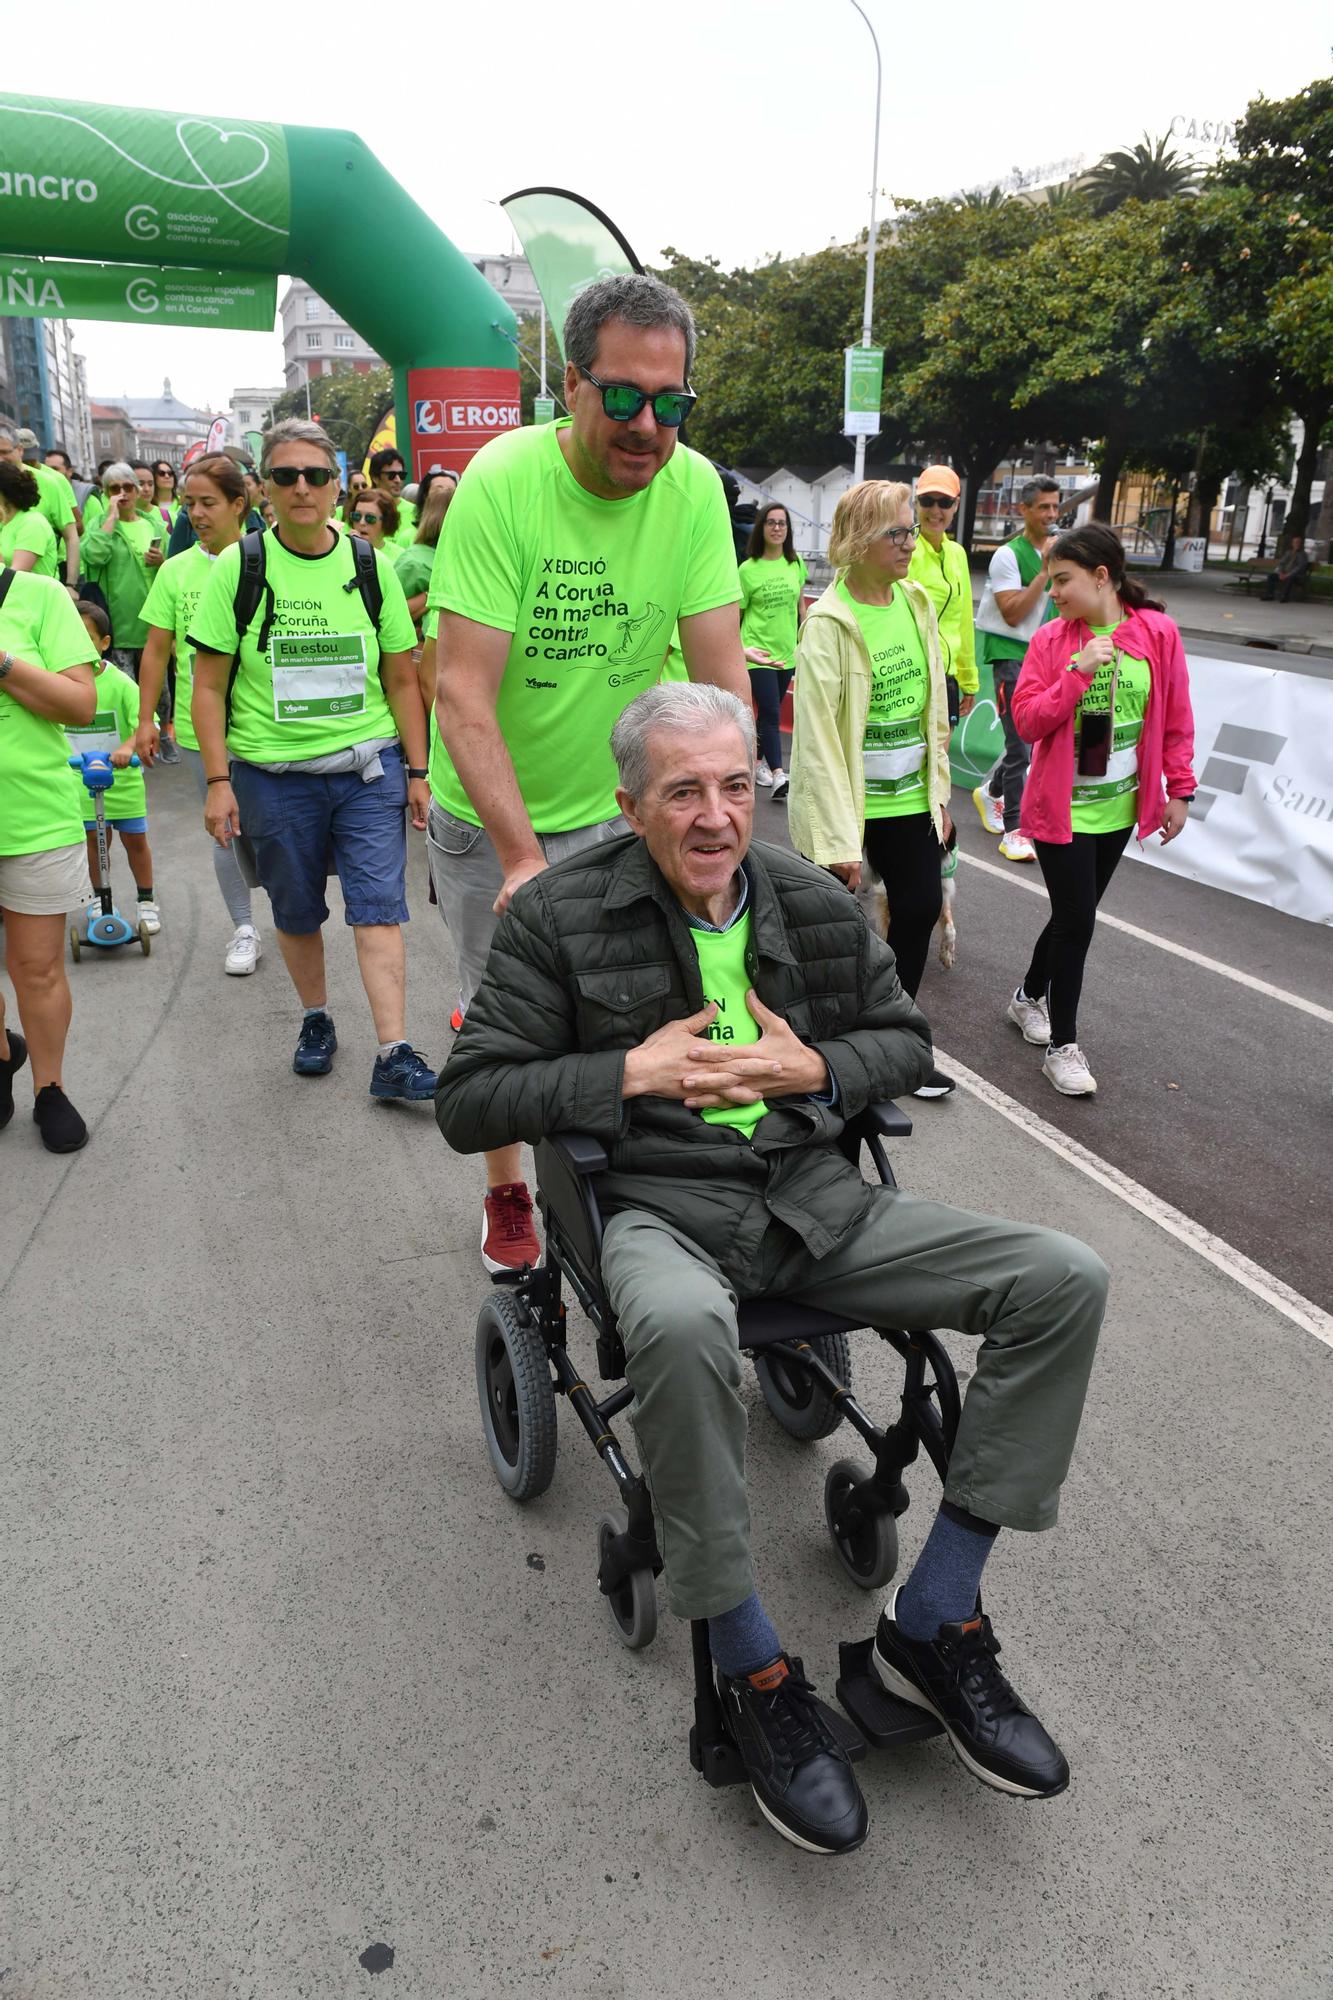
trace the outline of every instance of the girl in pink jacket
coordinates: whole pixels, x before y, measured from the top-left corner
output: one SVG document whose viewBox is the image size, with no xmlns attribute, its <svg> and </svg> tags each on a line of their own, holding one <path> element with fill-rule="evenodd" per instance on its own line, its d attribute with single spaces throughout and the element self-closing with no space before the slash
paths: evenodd
<svg viewBox="0 0 1333 2000">
<path fill-rule="evenodd" d="M 1036 632 L 1012 697 L 1013 724 L 1034 749 L 1022 806 L 1022 832 L 1034 842 L 1052 910 L 1007 1013 L 1029 1043 L 1046 1046 L 1042 1072 L 1063 1095 L 1092 1096 L 1098 1086 L 1077 1043 L 1077 1007 L 1097 908 L 1135 826 L 1141 841 L 1159 830 L 1164 844 L 1181 832 L 1196 785 L 1192 771 L 1193 725 L 1185 657 L 1178 627 L 1126 572 L 1123 546 L 1110 528 L 1093 523 L 1057 537 L 1047 561 L 1058 619 Z"/>
</svg>

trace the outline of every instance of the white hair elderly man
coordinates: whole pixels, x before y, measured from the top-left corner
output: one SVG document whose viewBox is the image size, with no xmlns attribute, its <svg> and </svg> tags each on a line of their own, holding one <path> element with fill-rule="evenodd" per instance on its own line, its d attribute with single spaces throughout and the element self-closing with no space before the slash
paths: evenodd
<svg viewBox="0 0 1333 2000">
<path fill-rule="evenodd" d="M 776 1829 L 804 1849 L 830 1853 L 859 1845 L 868 1819 L 850 1764 L 825 1728 L 759 1597 L 750 1553 L 737 1300 L 775 1294 L 882 1326 L 959 1329 L 983 1340 L 953 1452 L 942 1506 L 915 1569 L 880 1617 L 873 1658 L 885 1686 L 937 1714 L 973 1774 L 1009 1794 L 1052 1797 L 1069 1782 L 1065 1757 L 999 1672 L 989 1620 L 979 1614 L 980 1575 L 999 1528 L 1050 1529 L 1077 1432 L 1105 1301 L 1107 1270 L 1085 1245 L 1062 1235 L 868 1185 L 836 1145 L 846 1118 L 916 1086 L 931 1069 L 930 1032 L 851 895 L 824 870 L 752 838 L 754 737 L 750 711 L 723 689 L 670 683 L 638 696 L 612 732 L 627 835 L 560 862 L 516 891 L 437 1093 L 437 1119 L 448 1143 L 465 1152 L 579 1128 L 602 1140 L 611 1161 L 597 1188 L 605 1223 L 601 1272 L 624 1342 L 634 1425 L 653 1502 L 671 1609 L 707 1623 L 722 1697 L 758 1803 Z"/>
</svg>

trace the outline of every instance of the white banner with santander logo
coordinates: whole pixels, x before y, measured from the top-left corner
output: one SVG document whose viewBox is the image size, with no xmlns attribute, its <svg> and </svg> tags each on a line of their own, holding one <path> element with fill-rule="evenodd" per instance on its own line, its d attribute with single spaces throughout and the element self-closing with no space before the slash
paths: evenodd
<svg viewBox="0 0 1333 2000">
<path fill-rule="evenodd" d="M 1126 851 L 1158 868 L 1239 895 L 1312 922 L 1333 925 L 1333 681 L 1286 670 L 1226 661 L 1191 652 L 1188 657 L 1195 724 L 1195 770 L 1199 789 L 1183 833 L 1165 849 L 1156 837 L 1142 846 L 1133 838 Z M 955 782 L 970 789 L 981 781 L 1002 748 L 1002 735 L 987 688 L 988 670 L 982 667 L 982 691 L 973 712 L 955 730 L 951 755 Z"/>
</svg>

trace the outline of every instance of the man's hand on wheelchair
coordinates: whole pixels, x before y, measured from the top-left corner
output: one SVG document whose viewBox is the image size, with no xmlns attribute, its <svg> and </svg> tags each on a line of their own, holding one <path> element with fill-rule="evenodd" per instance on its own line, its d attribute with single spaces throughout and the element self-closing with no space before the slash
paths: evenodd
<svg viewBox="0 0 1333 2000">
<path fill-rule="evenodd" d="M 762 1031 L 757 1043 L 739 1045 L 708 1042 L 695 1045 L 690 1065 L 682 1079 L 686 1108 L 702 1110 L 729 1108 L 786 1095 L 806 1095 L 825 1092 L 829 1088 L 828 1068 L 822 1056 L 800 1040 L 784 1019 L 767 1008 L 751 988 L 746 995 L 747 1007 Z"/>
</svg>

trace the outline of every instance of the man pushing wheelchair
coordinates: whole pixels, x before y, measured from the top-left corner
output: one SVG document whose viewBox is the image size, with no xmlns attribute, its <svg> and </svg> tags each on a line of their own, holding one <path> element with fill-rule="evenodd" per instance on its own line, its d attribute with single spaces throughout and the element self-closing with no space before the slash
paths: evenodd
<svg viewBox="0 0 1333 2000">
<path fill-rule="evenodd" d="M 762 1813 L 792 1843 L 814 1852 L 845 1852 L 866 1838 L 867 1811 L 850 1762 L 763 1607 L 750 1554 L 738 1302 L 768 1295 L 850 1316 L 857 1325 L 956 1329 L 982 1340 L 949 1461 L 943 1502 L 914 1568 L 880 1614 L 871 1662 L 884 1689 L 939 1719 L 964 1765 L 983 1782 L 1016 1797 L 1051 1798 L 1069 1784 L 1067 1760 L 1000 1671 L 990 1620 L 980 1612 L 980 1577 L 999 1529 L 1050 1529 L 1076 1437 L 1106 1298 L 1107 1269 L 1089 1248 L 1068 1236 L 870 1185 L 836 1143 L 845 1123 L 871 1105 L 912 1091 L 932 1069 L 931 1034 L 854 899 L 829 873 L 766 843 L 753 843 L 754 731 L 751 713 L 725 689 L 666 683 L 642 694 L 624 710 L 611 737 L 629 833 L 538 873 L 513 896 L 437 1092 L 437 1122 L 451 1147 L 466 1153 L 578 1130 L 603 1143 L 601 1277 L 624 1343 L 634 1429 L 651 1497 L 671 1610 L 706 1622 L 724 1714 Z"/>
</svg>

